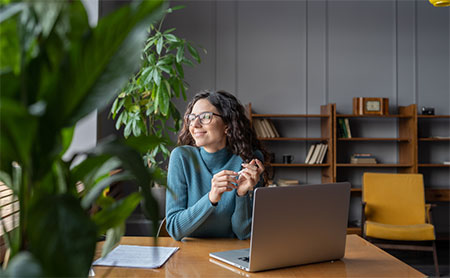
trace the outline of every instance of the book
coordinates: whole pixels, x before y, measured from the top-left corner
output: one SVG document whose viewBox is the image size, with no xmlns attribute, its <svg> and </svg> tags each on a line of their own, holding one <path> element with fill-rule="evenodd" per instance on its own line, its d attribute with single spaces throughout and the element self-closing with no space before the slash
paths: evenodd
<svg viewBox="0 0 450 278">
<path fill-rule="evenodd" d="M 340 118 L 338 119 L 339 127 L 340 128 L 342 135 L 341 133 L 342 137 L 343 138 L 348 138 L 347 131 L 346 131 L 344 119 Z"/>
<path fill-rule="evenodd" d="M 353 154 L 350 161 L 352 164 L 369 163 L 369 164 L 372 163 L 376 164 L 377 163 L 376 158 L 372 155 L 367 153 L 364 153 L 360 154 Z"/>
<path fill-rule="evenodd" d="M 372 154 L 368 153 L 356 153 L 351 156 L 369 157 L 372 157 Z"/>
<path fill-rule="evenodd" d="M 261 126 L 262 126 L 262 128 L 264 135 L 265 138 L 269 138 L 271 137 L 270 132 L 263 119 L 259 121 Z"/>
<path fill-rule="evenodd" d="M 354 164 L 376 164 L 377 162 L 375 158 L 351 158 L 351 163 Z"/>
<path fill-rule="evenodd" d="M 268 122 L 270 125 L 275 134 L 275 137 L 280 137 L 280 135 L 275 127 L 275 126 L 271 120 L 269 119 L 268 118 Z"/>
<path fill-rule="evenodd" d="M 309 149 L 308 153 L 305 160 L 305 164 L 308 164 L 314 151 L 314 149 L 316 145 L 314 144 L 312 144 Z"/>
<path fill-rule="evenodd" d="M 263 125 L 261 120 L 260 119 L 256 119 L 255 121 L 255 125 L 258 127 L 261 139 L 262 138 L 267 138 L 268 136 L 268 135 Z"/>
<path fill-rule="evenodd" d="M 320 159 L 324 150 L 324 144 L 319 144 L 320 148 L 318 155 L 314 163 L 314 164 L 318 164 L 320 163 Z"/>
<path fill-rule="evenodd" d="M 323 163 L 328 147 L 328 145 L 326 144 L 324 144 L 322 153 L 321 154 L 320 158 L 318 163 L 321 164 Z"/>
<path fill-rule="evenodd" d="M 286 186 L 295 185 L 299 185 L 299 181 L 298 180 L 290 179 L 278 179 L 277 183 L 279 187 L 280 186 Z"/>
<path fill-rule="evenodd" d="M 253 122 L 254 129 L 256 133 L 257 137 L 262 138 L 264 137 L 264 135 L 261 129 L 261 127 L 258 119 L 254 119 Z"/>
<path fill-rule="evenodd" d="M 347 138 L 352 138 L 351 132 L 349 124 L 349 119 L 347 118 L 344 119 L 345 126 L 347 133 Z"/>
<path fill-rule="evenodd" d="M 272 138 L 276 137 L 276 135 L 270 124 L 268 119 L 263 119 L 263 122 L 269 134 L 269 137 Z"/>
<path fill-rule="evenodd" d="M 322 144 L 317 144 L 317 145 L 314 150 L 314 152 L 309 162 L 307 163 L 310 164 L 315 164 L 318 156 L 319 156 L 321 150 Z"/>
</svg>

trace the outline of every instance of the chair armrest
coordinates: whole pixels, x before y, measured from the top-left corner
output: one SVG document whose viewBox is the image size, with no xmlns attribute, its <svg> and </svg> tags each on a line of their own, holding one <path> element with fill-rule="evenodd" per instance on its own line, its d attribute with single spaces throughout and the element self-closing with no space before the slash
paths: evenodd
<svg viewBox="0 0 450 278">
<path fill-rule="evenodd" d="M 425 222 L 431 224 L 432 224 L 432 208 L 436 207 L 438 205 L 434 204 L 425 204 L 425 208 L 426 212 L 425 217 L 426 217 Z"/>
<path fill-rule="evenodd" d="M 361 205 L 362 210 L 361 211 L 361 235 L 364 239 L 365 237 L 365 233 L 364 228 L 366 219 L 365 214 L 365 212 L 366 202 L 362 202 Z"/>
</svg>

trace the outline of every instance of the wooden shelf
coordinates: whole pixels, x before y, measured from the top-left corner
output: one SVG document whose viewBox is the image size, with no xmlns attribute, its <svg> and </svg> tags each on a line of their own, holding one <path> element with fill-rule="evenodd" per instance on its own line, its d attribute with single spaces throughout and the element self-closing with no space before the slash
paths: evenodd
<svg viewBox="0 0 450 278">
<path fill-rule="evenodd" d="M 446 174 L 450 166 L 440 163 L 423 163 L 427 161 L 438 161 L 445 159 L 432 156 L 421 156 L 420 151 L 436 150 L 449 151 L 446 143 L 450 143 L 450 138 L 433 138 L 432 136 L 441 134 L 446 136 L 444 125 L 450 119 L 450 115 L 417 115 L 417 104 L 398 107 L 397 114 L 389 115 L 370 115 L 336 114 L 336 104 L 321 105 L 320 114 L 251 114 L 251 105 L 248 106 L 250 119 L 272 118 L 278 124 L 282 125 L 283 119 L 289 119 L 289 125 L 297 125 L 293 120 L 315 118 L 319 119 L 305 126 L 305 121 L 298 121 L 298 126 L 307 130 L 312 127 L 316 131 L 320 128 L 320 133 L 314 134 L 312 138 L 292 136 L 308 136 L 308 133 L 286 133 L 291 137 L 273 138 L 259 138 L 259 140 L 272 143 L 267 145 L 275 147 L 278 152 L 295 148 L 292 143 L 284 146 L 282 142 L 293 141 L 303 141 L 301 147 L 319 142 L 325 142 L 328 146 L 327 156 L 323 164 L 313 164 L 297 163 L 293 164 L 273 163 L 274 173 L 278 171 L 290 171 L 297 168 L 321 170 L 322 183 L 349 180 L 354 183 L 355 175 L 359 175 L 364 171 L 388 172 L 392 171 L 400 173 L 423 173 L 426 184 L 430 170 Z M 364 135 L 365 128 L 371 129 L 370 124 L 388 124 L 391 131 L 396 132 L 380 136 L 391 136 L 377 138 L 367 137 L 339 138 L 339 121 L 348 117 L 354 123 L 351 129 L 361 129 L 361 132 L 355 132 L 354 134 Z M 357 164 L 337 162 L 349 162 L 347 156 L 349 151 L 364 153 L 367 146 L 367 152 L 377 151 L 379 147 L 384 149 L 383 154 L 388 154 L 387 148 L 395 147 L 397 159 L 392 159 L 380 157 L 380 160 L 389 161 L 397 161 L 397 163 Z M 450 202 L 450 189 L 435 186 L 425 185 L 426 202 Z M 361 182 L 351 189 L 352 198 L 360 197 L 362 193 Z M 349 227 L 346 232 L 361 234 L 361 227 Z M 438 124 L 436 131 L 432 128 L 434 123 Z M 419 129 L 424 131 L 419 138 L 418 133 Z M 379 136 L 376 132 L 371 136 Z M 444 186 L 449 182 L 445 181 Z"/>
<path fill-rule="evenodd" d="M 362 167 L 371 167 L 386 168 L 405 167 L 410 167 L 414 166 L 411 164 L 403 164 L 397 163 L 399 164 L 394 163 L 388 164 L 390 163 L 379 163 L 375 164 L 365 163 L 356 164 L 348 163 L 336 163 L 336 167 L 355 167 L 353 168 Z"/>
<path fill-rule="evenodd" d="M 330 117 L 330 115 L 322 114 L 256 114 L 252 113 L 251 116 L 253 118 L 326 118 Z"/>
<path fill-rule="evenodd" d="M 280 163 L 271 163 L 269 164 L 273 167 L 328 167 L 331 165 L 329 164 L 298 164 L 290 163 L 292 164 Z"/>
<path fill-rule="evenodd" d="M 440 163 L 420 163 L 419 162 L 418 167 L 431 167 L 446 168 L 450 168 L 450 165 L 448 165 Z"/>
<path fill-rule="evenodd" d="M 430 142 L 440 142 L 438 141 L 446 142 L 450 142 L 450 138 L 439 138 L 425 137 L 427 138 L 423 137 L 425 138 L 419 138 L 419 141 Z"/>
<path fill-rule="evenodd" d="M 356 137 L 354 138 L 337 138 L 338 141 L 391 141 L 408 142 L 411 140 L 408 138 L 374 138 L 360 137 Z"/>
<path fill-rule="evenodd" d="M 330 140 L 330 138 L 322 137 L 318 138 L 314 138 L 296 137 L 275 137 L 273 138 L 258 138 L 258 140 L 263 141 L 326 141 Z"/>
<path fill-rule="evenodd" d="M 418 115 L 417 114 L 418 118 L 425 119 L 440 119 L 438 118 L 445 119 L 450 119 L 450 115 Z"/>
<path fill-rule="evenodd" d="M 414 116 L 406 115 L 363 115 L 345 114 L 340 114 L 335 116 L 337 117 L 335 118 L 410 118 Z"/>
<path fill-rule="evenodd" d="M 334 151 L 335 135 L 334 131 L 335 109 L 335 104 L 329 104 L 320 106 L 320 110 L 319 114 L 286 114 L 264 113 L 253 113 L 252 106 L 250 102 L 247 106 L 247 111 L 251 125 L 255 124 L 259 131 L 259 135 L 258 140 L 266 142 L 273 142 L 273 144 L 267 144 L 266 149 L 275 152 L 280 148 L 284 146 L 286 150 L 294 150 L 295 146 L 288 144 L 283 145 L 282 142 L 304 142 L 302 146 L 310 145 L 319 143 L 323 143 L 327 145 L 327 152 L 321 164 L 292 163 L 293 164 L 277 163 L 269 164 L 274 168 L 270 174 L 272 179 L 283 178 L 279 175 L 285 174 L 280 169 L 287 169 L 283 171 L 291 171 L 297 168 L 313 168 L 320 169 L 322 183 L 334 182 L 334 157 Z M 266 137 L 262 138 L 261 135 L 264 134 L 259 127 L 260 120 L 269 119 L 269 124 L 273 125 L 276 119 L 276 125 L 294 125 L 300 129 L 305 129 L 309 126 L 303 121 L 297 121 L 304 119 L 316 119 L 308 125 L 317 128 L 316 130 L 320 130 L 320 134 L 316 134 L 311 137 L 306 136 L 309 133 L 304 133 L 306 137 L 299 137 L 304 134 L 298 133 L 293 130 L 294 126 L 289 126 L 289 129 L 293 131 L 291 134 L 285 133 L 290 137 L 283 137 L 283 134 L 277 135 L 282 137 Z M 305 161 L 306 155 L 305 156 L 301 162 Z"/>
</svg>

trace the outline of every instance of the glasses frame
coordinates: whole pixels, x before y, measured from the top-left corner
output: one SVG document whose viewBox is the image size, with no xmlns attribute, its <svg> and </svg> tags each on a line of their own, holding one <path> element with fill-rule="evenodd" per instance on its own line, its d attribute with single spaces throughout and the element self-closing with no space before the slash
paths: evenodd
<svg viewBox="0 0 450 278">
<path fill-rule="evenodd" d="M 185 117 L 186 120 L 189 126 L 198 118 L 201 125 L 206 125 L 210 124 L 212 120 L 212 116 L 218 116 L 222 118 L 223 116 L 219 114 L 217 114 L 213 112 L 203 112 L 197 115 L 193 114 L 188 114 Z M 211 116 L 208 123 L 203 123 L 202 121 L 206 119 L 203 119 L 200 117 L 207 114 L 210 114 Z M 192 115 L 195 117 L 191 120 L 188 118 Z"/>
</svg>

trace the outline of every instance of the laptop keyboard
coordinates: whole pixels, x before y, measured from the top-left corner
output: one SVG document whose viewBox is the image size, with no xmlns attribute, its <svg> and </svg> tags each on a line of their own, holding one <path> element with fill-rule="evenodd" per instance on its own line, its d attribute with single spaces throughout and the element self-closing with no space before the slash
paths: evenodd
<svg viewBox="0 0 450 278">
<path fill-rule="evenodd" d="M 247 262 L 249 262 L 249 257 L 240 257 L 237 259 Z"/>
</svg>

